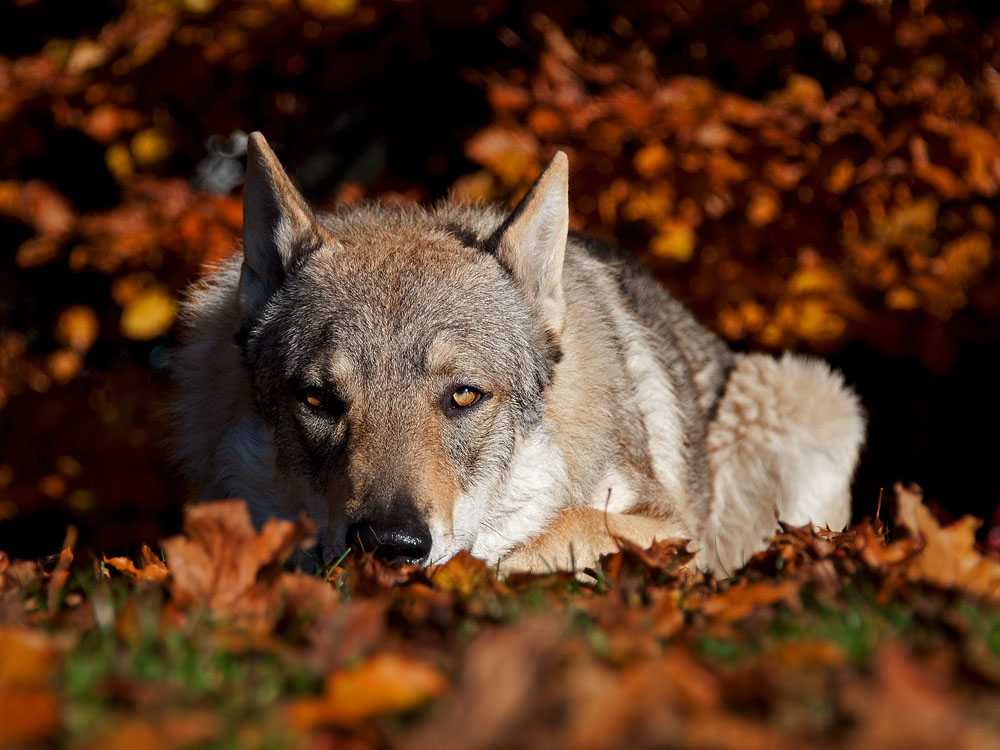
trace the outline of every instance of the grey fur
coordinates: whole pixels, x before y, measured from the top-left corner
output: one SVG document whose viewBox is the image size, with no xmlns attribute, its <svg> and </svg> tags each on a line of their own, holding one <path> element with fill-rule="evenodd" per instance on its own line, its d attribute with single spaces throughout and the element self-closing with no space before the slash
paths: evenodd
<svg viewBox="0 0 1000 750">
<path fill-rule="evenodd" d="M 313 218 L 257 133 L 250 138 L 251 169 L 245 208 L 253 266 L 239 252 L 191 289 L 183 305 L 183 339 L 171 362 L 178 385 L 176 453 L 203 497 L 245 497 L 256 522 L 305 512 L 318 523 L 325 556 L 341 552 L 347 524 L 408 502 L 430 523 L 434 538 L 430 562 L 464 548 L 517 569 L 569 562 L 560 550 L 573 543 L 579 563 L 613 548 L 613 530 L 647 543 L 652 536 L 684 536 L 695 541 L 703 567 L 730 568 L 762 545 L 761 530 L 773 525 L 774 510 L 767 501 L 715 483 L 723 473 L 739 484 L 740 467 L 713 468 L 708 444 L 730 445 L 747 426 L 720 404 L 735 356 L 626 253 L 584 235 L 549 229 L 565 219 L 566 157 L 554 161 L 513 216 L 495 207 L 442 203 L 430 209 L 364 204 Z M 847 420 L 831 475 L 850 477 L 863 433 L 855 396 L 842 388 L 832 397 Z M 722 520 L 743 514 L 767 515 L 748 539 L 714 539 L 712 533 L 741 536 Z M 487 396 L 468 410 L 454 410 L 447 396 L 458 385 L 473 386 Z M 313 386 L 337 395 L 319 413 L 304 404 L 301 393 Z M 839 520 L 845 501 L 842 482 L 822 507 Z M 785 458 L 799 460 L 793 438 Z M 760 456 L 749 444 L 750 465 Z M 735 515 L 720 504 L 738 505 Z"/>
</svg>

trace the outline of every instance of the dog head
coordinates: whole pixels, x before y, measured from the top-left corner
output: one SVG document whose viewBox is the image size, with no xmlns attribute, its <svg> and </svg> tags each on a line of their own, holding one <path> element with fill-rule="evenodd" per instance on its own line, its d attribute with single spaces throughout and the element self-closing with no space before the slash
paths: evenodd
<svg viewBox="0 0 1000 750">
<path fill-rule="evenodd" d="M 350 547 L 372 549 L 388 559 L 433 562 L 474 546 L 490 498 L 503 490 L 515 451 L 541 420 L 546 386 L 551 382 L 565 313 L 561 275 L 568 227 L 567 158 L 559 152 L 509 217 L 482 210 L 425 210 L 368 206 L 317 217 L 294 187 L 262 136 L 250 135 L 244 203 L 244 255 L 239 285 L 240 341 L 256 408 L 268 428 L 278 475 L 309 485 L 301 504 L 320 526 L 326 557 Z"/>
</svg>

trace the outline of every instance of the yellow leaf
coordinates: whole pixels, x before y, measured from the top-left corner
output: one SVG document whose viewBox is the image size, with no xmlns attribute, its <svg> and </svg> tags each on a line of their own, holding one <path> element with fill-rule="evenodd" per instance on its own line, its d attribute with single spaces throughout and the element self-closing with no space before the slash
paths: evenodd
<svg viewBox="0 0 1000 750">
<path fill-rule="evenodd" d="M 788 291 L 797 295 L 803 295 L 809 293 L 829 293 L 837 290 L 840 285 L 838 277 L 828 269 L 821 267 L 805 267 L 798 270 L 787 282 Z"/>
<path fill-rule="evenodd" d="M 687 262 L 693 257 L 695 237 L 692 228 L 684 223 L 675 221 L 667 224 L 660 233 L 653 237 L 650 243 L 650 250 L 659 257 Z"/>
<path fill-rule="evenodd" d="M 924 196 L 906 204 L 895 207 L 886 218 L 882 231 L 887 245 L 895 245 L 906 239 L 916 240 L 926 238 L 936 228 L 939 205 L 937 200 L 932 196 Z"/>
<path fill-rule="evenodd" d="M 301 728 L 309 728 L 325 724 L 351 725 L 373 716 L 407 711 L 446 691 L 448 684 L 440 672 L 427 663 L 397 654 L 381 653 L 369 659 L 353 670 L 336 672 L 328 678 L 324 695 L 320 698 L 299 700 L 291 708 L 291 722 Z"/>
<path fill-rule="evenodd" d="M 120 328 L 123 335 L 134 340 L 149 340 L 165 333 L 170 327 L 176 315 L 177 303 L 164 286 L 154 286 L 139 294 L 127 304 L 123 310 L 120 322 Z"/>
<path fill-rule="evenodd" d="M 140 131 L 133 136 L 131 143 L 131 151 L 136 163 L 142 166 L 150 166 L 160 161 L 170 154 L 173 149 L 171 142 L 163 133 L 155 128 L 149 128 Z"/>
<path fill-rule="evenodd" d="M 659 183 L 648 189 L 636 189 L 630 192 L 629 196 L 621 208 L 622 217 L 629 222 L 644 219 L 657 226 L 672 212 L 674 198 L 671 186 L 666 183 Z"/>
<path fill-rule="evenodd" d="M 846 324 L 843 318 L 831 310 L 825 301 L 817 299 L 806 299 L 798 306 L 794 329 L 797 335 L 806 340 L 834 340 L 842 334 Z"/>
<path fill-rule="evenodd" d="M 105 153 L 105 162 L 110 173 L 120 182 L 125 180 L 133 175 L 134 169 L 134 164 L 130 153 L 127 147 L 121 143 L 116 143 L 108 147 Z"/>
</svg>

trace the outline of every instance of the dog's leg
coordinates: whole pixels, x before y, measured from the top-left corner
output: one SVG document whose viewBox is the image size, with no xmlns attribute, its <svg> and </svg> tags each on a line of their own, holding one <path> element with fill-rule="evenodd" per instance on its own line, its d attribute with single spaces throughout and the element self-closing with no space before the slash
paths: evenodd
<svg viewBox="0 0 1000 750">
<path fill-rule="evenodd" d="M 644 548 L 649 547 L 653 541 L 675 538 L 683 535 L 679 525 L 670 519 L 609 512 L 596 509 L 579 507 L 566 510 L 539 536 L 516 548 L 501 561 L 500 569 L 502 573 L 521 572 L 545 573 L 557 570 L 576 571 L 596 565 L 601 555 L 616 552 L 619 547 L 616 538 L 624 538 Z"/>
<path fill-rule="evenodd" d="M 823 362 L 786 353 L 781 359 L 755 354 L 738 356 L 707 438 L 712 482 L 712 504 L 698 564 L 720 575 L 730 574 L 764 546 L 777 528 L 777 519 L 792 525 L 814 524 L 840 530 L 850 521 L 850 485 L 864 435 L 864 417 L 857 395 L 844 384 L 842 376 Z"/>
</svg>

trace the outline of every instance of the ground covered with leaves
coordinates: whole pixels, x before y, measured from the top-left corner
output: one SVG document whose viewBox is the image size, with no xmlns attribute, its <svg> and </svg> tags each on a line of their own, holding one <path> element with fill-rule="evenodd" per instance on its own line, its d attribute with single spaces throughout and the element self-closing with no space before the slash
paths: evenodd
<svg viewBox="0 0 1000 750">
<path fill-rule="evenodd" d="M 281 566 L 312 533 L 308 522 L 271 521 L 257 533 L 239 500 L 202 505 L 187 512 L 183 534 L 164 540 L 159 554 L 145 546 L 139 559 L 74 560 L 71 539 L 61 555 L 44 563 L 0 559 L 0 744 L 19 747 L 164 748 L 686 747 L 761 748 L 1000 748 L 1000 613 L 1000 559 L 976 551 L 971 516 L 942 529 L 914 491 L 898 487 L 894 529 L 875 518 L 840 534 L 786 528 L 734 578 L 717 582 L 692 572 L 682 541 L 662 541 L 645 551 L 629 545 L 577 574 L 519 575 L 503 579 L 464 553 L 438 567 L 388 567 L 369 556 L 347 556 L 311 576 Z"/>
</svg>

